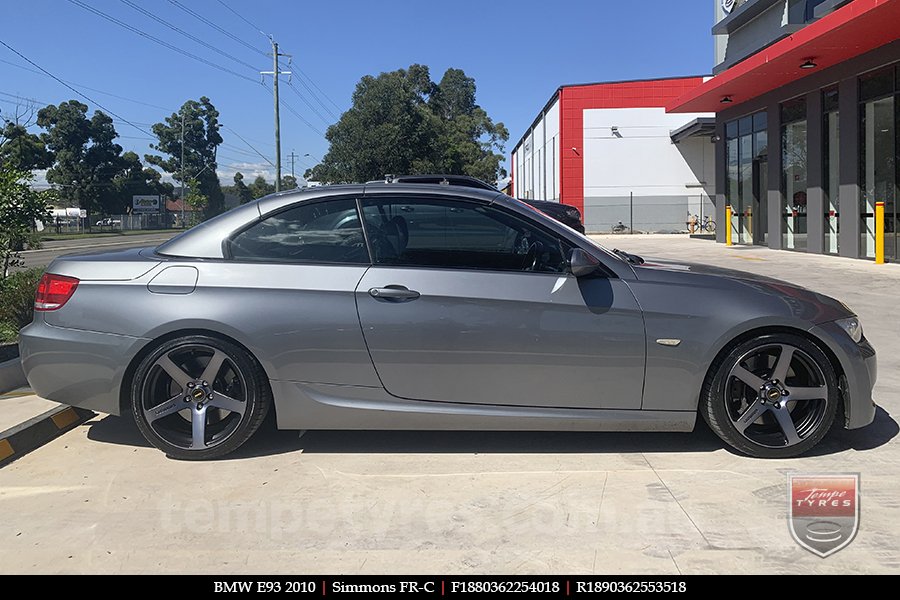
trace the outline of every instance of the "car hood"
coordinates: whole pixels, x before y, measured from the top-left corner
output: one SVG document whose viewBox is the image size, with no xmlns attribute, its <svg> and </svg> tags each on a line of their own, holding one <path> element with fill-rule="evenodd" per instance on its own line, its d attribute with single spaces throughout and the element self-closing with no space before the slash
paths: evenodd
<svg viewBox="0 0 900 600">
<path fill-rule="evenodd" d="M 762 275 L 731 269 L 702 264 L 644 257 L 644 264 L 632 265 L 636 278 L 642 281 L 663 283 L 668 282 L 731 291 L 737 290 L 743 293 L 762 294 L 769 300 L 776 298 L 786 307 L 788 313 L 795 317 L 814 323 L 826 322 L 855 315 L 852 311 L 838 300 L 795 284 Z"/>
</svg>

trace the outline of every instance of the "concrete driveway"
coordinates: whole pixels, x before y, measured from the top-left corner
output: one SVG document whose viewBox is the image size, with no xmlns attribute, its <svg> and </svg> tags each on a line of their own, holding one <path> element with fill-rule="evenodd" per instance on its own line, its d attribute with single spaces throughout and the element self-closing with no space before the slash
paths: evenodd
<svg viewBox="0 0 900 600">
<path fill-rule="evenodd" d="M 641 254 L 682 258 L 757 272 L 799 283 L 841 298 L 861 315 L 866 331 L 879 353 L 880 377 L 875 395 L 881 406 L 875 425 L 856 432 L 836 431 L 808 457 L 772 462 L 733 455 L 702 424 L 694 434 L 637 434 L 337 432 L 267 432 L 230 459 L 208 463 L 177 462 L 146 446 L 134 426 L 119 418 L 99 417 L 0 470 L 0 573 L 385 573 L 900 573 L 900 463 L 895 416 L 900 410 L 900 324 L 895 311 L 900 290 L 900 267 L 758 249 L 731 248 L 678 236 L 619 236 L 603 242 Z M 860 532 L 851 546 L 824 560 L 796 546 L 787 528 L 786 477 L 789 472 L 860 472 L 862 491 Z"/>
</svg>

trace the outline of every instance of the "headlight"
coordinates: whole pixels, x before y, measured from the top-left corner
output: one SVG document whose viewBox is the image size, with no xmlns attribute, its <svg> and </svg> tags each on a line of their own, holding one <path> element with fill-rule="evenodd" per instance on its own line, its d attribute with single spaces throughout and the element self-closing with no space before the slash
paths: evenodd
<svg viewBox="0 0 900 600">
<path fill-rule="evenodd" d="M 857 316 L 846 318 L 835 321 L 835 323 L 841 327 L 850 337 L 854 342 L 859 343 L 862 341 L 863 335 L 863 328 Z"/>
</svg>

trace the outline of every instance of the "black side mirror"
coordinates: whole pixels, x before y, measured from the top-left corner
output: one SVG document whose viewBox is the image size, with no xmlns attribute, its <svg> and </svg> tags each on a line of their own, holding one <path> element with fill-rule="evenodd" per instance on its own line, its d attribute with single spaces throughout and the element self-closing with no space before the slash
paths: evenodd
<svg viewBox="0 0 900 600">
<path fill-rule="evenodd" d="M 584 277 L 596 273 L 600 266 L 600 262 L 597 258 L 580 248 L 575 248 L 570 252 L 569 259 L 569 271 L 576 277 Z"/>
</svg>

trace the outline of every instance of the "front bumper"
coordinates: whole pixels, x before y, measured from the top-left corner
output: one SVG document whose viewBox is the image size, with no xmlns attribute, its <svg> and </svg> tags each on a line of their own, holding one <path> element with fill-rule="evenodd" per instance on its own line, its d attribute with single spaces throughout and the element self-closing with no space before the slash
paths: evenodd
<svg viewBox="0 0 900 600">
<path fill-rule="evenodd" d="M 874 420 L 876 408 L 872 393 L 877 377 L 877 363 L 875 350 L 865 338 L 859 345 L 851 339 L 842 328 L 833 322 L 814 326 L 809 332 L 824 342 L 840 362 L 846 381 L 844 393 L 845 428 L 850 429 L 862 428 Z"/>
<path fill-rule="evenodd" d="M 140 338 L 58 327 L 47 324 L 41 315 L 36 315 L 35 321 L 21 330 L 19 345 L 23 369 L 30 386 L 40 397 L 73 406 L 116 415 L 121 414 L 120 389 L 126 368 L 138 351 L 148 341 Z"/>
</svg>

